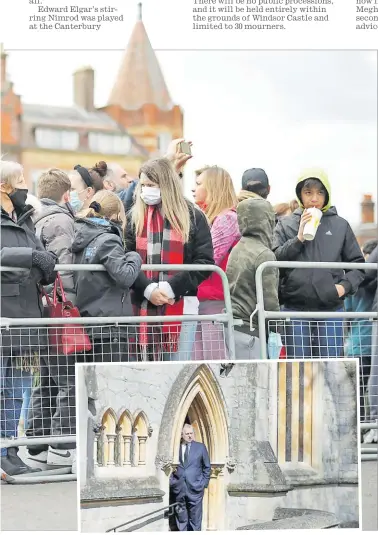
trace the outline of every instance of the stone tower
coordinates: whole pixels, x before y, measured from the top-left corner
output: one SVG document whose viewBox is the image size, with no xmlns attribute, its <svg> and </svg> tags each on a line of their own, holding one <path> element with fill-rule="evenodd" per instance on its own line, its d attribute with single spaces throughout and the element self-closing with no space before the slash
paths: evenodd
<svg viewBox="0 0 378 535">
<path fill-rule="evenodd" d="M 170 140 L 183 136 L 183 113 L 180 107 L 173 103 L 158 61 L 150 42 L 142 18 L 142 4 L 138 3 L 138 17 L 128 44 L 106 106 L 102 110 L 127 129 L 130 134 L 152 155 L 163 154 Z"/>
</svg>

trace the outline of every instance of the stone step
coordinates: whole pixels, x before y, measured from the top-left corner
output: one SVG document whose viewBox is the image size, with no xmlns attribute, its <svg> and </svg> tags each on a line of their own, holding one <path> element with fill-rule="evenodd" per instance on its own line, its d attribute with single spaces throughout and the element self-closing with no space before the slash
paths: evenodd
<svg viewBox="0 0 378 535">
<path fill-rule="evenodd" d="M 237 528 L 237 530 L 268 530 L 291 529 L 327 529 L 339 527 L 340 522 L 339 522 L 334 514 L 322 511 L 312 511 L 301 515 L 293 514 L 292 516 L 266 522 L 252 524 Z"/>
</svg>

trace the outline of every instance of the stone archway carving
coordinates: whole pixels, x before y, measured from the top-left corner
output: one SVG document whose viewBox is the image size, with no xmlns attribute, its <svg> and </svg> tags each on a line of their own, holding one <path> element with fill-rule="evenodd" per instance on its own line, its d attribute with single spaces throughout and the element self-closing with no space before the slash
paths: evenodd
<svg viewBox="0 0 378 535">
<path fill-rule="evenodd" d="M 190 410 L 194 411 L 201 415 L 199 423 L 199 430 L 204 439 L 208 441 L 207 445 L 211 462 L 218 463 L 225 462 L 228 452 L 228 426 L 223 395 L 209 366 L 200 364 L 189 382 L 188 382 L 184 391 L 175 416 L 171 438 L 171 449 L 174 462 L 178 462 L 179 447 L 181 439 L 181 432 L 186 417 Z"/>
<path fill-rule="evenodd" d="M 176 380 L 166 403 L 160 428 L 158 449 L 157 464 L 164 468 L 167 462 L 173 466 L 178 463 L 179 448 L 182 428 L 188 415 L 193 422 L 196 432 L 196 440 L 203 442 L 208 449 L 212 468 L 209 487 L 205 493 L 204 499 L 203 530 L 218 530 L 224 527 L 225 496 L 224 479 L 224 468 L 229 451 L 228 420 L 224 398 L 216 377 L 209 365 L 185 365 Z M 167 460 L 167 451 L 171 452 Z"/>
</svg>

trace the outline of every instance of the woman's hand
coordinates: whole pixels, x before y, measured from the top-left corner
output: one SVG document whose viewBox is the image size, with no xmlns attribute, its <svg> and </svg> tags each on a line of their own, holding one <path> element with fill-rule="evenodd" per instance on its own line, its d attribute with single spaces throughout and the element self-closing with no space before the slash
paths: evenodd
<svg viewBox="0 0 378 535">
<path fill-rule="evenodd" d="M 306 241 L 305 240 L 303 234 L 305 225 L 311 220 L 312 216 L 312 214 L 306 210 L 304 210 L 301 217 L 300 224 L 297 237 L 302 242 Z"/>
<path fill-rule="evenodd" d="M 168 297 L 163 291 L 158 288 L 156 288 L 152 293 L 149 300 L 153 305 L 158 306 L 162 306 L 166 304 L 171 304 L 170 301 L 171 301 Z"/>
<path fill-rule="evenodd" d="M 180 152 L 180 143 L 185 141 L 184 137 L 178 139 L 172 140 L 168 147 L 165 157 L 170 160 L 175 168 L 176 172 L 179 173 L 182 169 L 188 160 L 192 158 L 192 155 L 190 155 Z M 192 142 L 188 141 L 187 143 L 192 147 Z"/>
</svg>

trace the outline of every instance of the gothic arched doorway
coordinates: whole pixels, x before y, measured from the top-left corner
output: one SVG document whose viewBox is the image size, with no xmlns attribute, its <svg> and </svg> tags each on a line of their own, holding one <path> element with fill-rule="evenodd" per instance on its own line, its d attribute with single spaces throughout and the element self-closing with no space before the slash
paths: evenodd
<svg viewBox="0 0 378 535">
<path fill-rule="evenodd" d="M 214 531 L 224 529 L 225 499 L 224 468 L 228 454 L 228 427 L 224 400 L 216 380 L 209 366 L 201 365 L 197 369 L 185 389 L 178 407 L 174 423 L 171 445 L 174 463 L 178 463 L 178 458 L 182 428 L 185 423 L 190 423 L 195 431 L 195 440 L 204 443 L 208 450 L 211 464 L 211 473 L 209 485 L 205 492 L 203 504 L 203 517 L 202 530 Z"/>
</svg>

